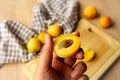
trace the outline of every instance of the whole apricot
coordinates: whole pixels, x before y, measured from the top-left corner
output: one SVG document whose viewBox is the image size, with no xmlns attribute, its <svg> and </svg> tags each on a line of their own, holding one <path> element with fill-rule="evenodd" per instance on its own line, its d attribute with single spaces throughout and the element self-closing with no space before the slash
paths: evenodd
<svg viewBox="0 0 120 80">
<path fill-rule="evenodd" d="M 97 15 L 97 11 L 96 7 L 92 6 L 89 6 L 85 8 L 83 12 L 84 17 L 90 19 L 95 18 Z"/>
<path fill-rule="evenodd" d="M 46 43 L 45 42 L 45 32 L 41 32 L 38 36 L 37 38 L 41 41 L 42 44 Z"/>
<path fill-rule="evenodd" d="M 32 38 L 30 39 L 29 39 L 27 43 L 27 47 L 28 51 L 33 53 L 34 54 L 39 51 L 40 51 L 41 47 L 41 45 L 40 41 L 36 38 Z"/>
<path fill-rule="evenodd" d="M 112 22 L 110 17 L 106 16 L 102 16 L 101 18 L 100 16 L 99 22 L 100 26 L 104 28 L 106 28 L 110 27 L 110 26 Z"/>
<path fill-rule="evenodd" d="M 80 38 L 79 37 L 72 34 L 65 34 L 63 35 L 62 35 L 56 38 L 54 42 L 54 50 L 56 55 L 62 58 L 65 58 L 70 57 L 75 54 L 75 53 L 80 47 Z"/>
<path fill-rule="evenodd" d="M 59 36 L 62 31 L 61 27 L 57 24 L 52 24 L 54 25 L 49 26 L 47 32 L 48 34 L 54 37 L 58 36 L 58 34 Z"/>
</svg>

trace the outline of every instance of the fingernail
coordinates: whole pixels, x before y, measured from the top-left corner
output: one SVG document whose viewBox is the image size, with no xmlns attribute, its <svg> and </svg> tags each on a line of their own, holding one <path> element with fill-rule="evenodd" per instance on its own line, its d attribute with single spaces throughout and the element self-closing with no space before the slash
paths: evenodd
<svg viewBox="0 0 120 80">
<path fill-rule="evenodd" d="M 82 75 L 80 78 L 80 80 L 89 80 L 89 79 L 88 75 Z"/>
<path fill-rule="evenodd" d="M 77 56 L 78 59 L 84 59 L 84 53 L 79 52 L 79 54 Z"/>
<path fill-rule="evenodd" d="M 71 78 L 75 78 L 74 79 L 81 75 L 81 72 L 79 70 L 75 70 L 77 71 L 72 72 L 71 76 L 73 77 Z"/>
<path fill-rule="evenodd" d="M 45 42 L 48 42 L 49 37 L 48 34 L 45 34 Z"/>
<path fill-rule="evenodd" d="M 79 50 L 79 54 L 78 52 L 77 57 L 79 59 L 84 59 L 84 53 L 81 47 Z"/>
<path fill-rule="evenodd" d="M 81 53 L 80 58 L 83 59 L 84 59 L 84 52 L 82 48 L 80 48 L 79 51 L 80 55 Z"/>
<path fill-rule="evenodd" d="M 50 42 L 51 36 L 47 34 L 45 34 L 45 43 L 49 44 Z"/>
</svg>

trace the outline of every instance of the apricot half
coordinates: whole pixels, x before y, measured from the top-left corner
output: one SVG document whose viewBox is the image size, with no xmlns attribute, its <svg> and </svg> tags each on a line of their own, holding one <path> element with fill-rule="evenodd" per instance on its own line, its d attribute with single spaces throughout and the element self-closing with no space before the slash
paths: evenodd
<svg viewBox="0 0 120 80">
<path fill-rule="evenodd" d="M 84 53 L 84 57 L 83 61 L 87 62 L 92 60 L 95 54 L 93 50 L 86 47 L 83 48 Z"/>
<path fill-rule="evenodd" d="M 62 35 L 56 38 L 54 42 L 54 51 L 56 55 L 62 58 L 65 58 L 70 57 L 76 53 L 74 52 L 78 52 L 77 51 L 80 47 L 80 38 L 79 37 L 74 35 L 75 34 L 66 34 Z"/>
</svg>

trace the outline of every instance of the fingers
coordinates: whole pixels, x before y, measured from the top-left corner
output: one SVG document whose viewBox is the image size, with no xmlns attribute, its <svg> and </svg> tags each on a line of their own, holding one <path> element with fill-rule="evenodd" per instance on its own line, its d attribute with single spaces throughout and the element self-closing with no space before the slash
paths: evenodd
<svg viewBox="0 0 120 80">
<path fill-rule="evenodd" d="M 77 59 L 74 59 L 71 57 L 69 58 L 64 59 L 64 63 L 70 67 L 71 67 L 75 64 L 76 60 Z"/>
<path fill-rule="evenodd" d="M 78 59 L 83 59 L 84 57 L 84 53 L 81 47 L 76 54 L 72 56 L 73 58 Z M 76 31 L 76 32 L 71 33 L 75 35 L 79 37 L 80 37 L 80 33 Z"/>
<path fill-rule="evenodd" d="M 42 53 L 40 57 L 40 63 L 39 61 L 40 65 L 41 70 L 45 72 L 46 71 L 51 67 L 52 60 L 53 54 L 53 42 L 52 37 L 47 34 L 45 36 L 45 44 L 42 50 Z"/>
<path fill-rule="evenodd" d="M 87 67 L 85 63 L 83 62 L 79 62 L 79 63 L 75 65 L 72 72 L 71 73 L 72 78 L 77 79 L 75 80 L 79 79 L 80 76 L 86 71 Z"/>
<path fill-rule="evenodd" d="M 83 59 L 84 58 L 84 54 L 82 53 L 84 53 L 81 47 L 79 50 L 73 57 L 79 59 Z M 76 32 L 71 33 L 79 37 L 80 35 L 80 33 L 76 31 Z"/>
<path fill-rule="evenodd" d="M 89 77 L 87 75 L 83 75 L 78 79 L 81 80 L 89 80 Z"/>
<path fill-rule="evenodd" d="M 80 50 L 80 52 L 78 51 L 75 55 L 69 58 L 64 59 L 64 63 L 70 67 L 72 67 L 76 61 L 76 59 L 82 59 L 83 58 L 83 54 Z M 77 36 L 80 36 L 80 33 L 76 31 L 76 32 L 71 33 L 75 35 Z M 81 54 L 80 55 L 80 53 L 81 53 Z"/>
<path fill-rule="evenodd" d="M 79 37 L 80 35 L 80 33 L 76 31 L 76 32 L 71 33 Z"/>
<path fill-rule="evenodd" d="M 78 52 L 74 55 L 76 57 L 74 58 L 80 59 L 84 59 L 84 52 L 82 48 L 80 48 Z"/>
<path fill-rule="evenodd" d="M 64 59 L 64 63 L 70 67 L 72 67 L 75 63 L 77 59 L 83 59 L 84 57 L 84 53 L 82 49 L 80 48 L 78 52 L 76 54 L 71 57 L 67 58 Z"/>
</svg>

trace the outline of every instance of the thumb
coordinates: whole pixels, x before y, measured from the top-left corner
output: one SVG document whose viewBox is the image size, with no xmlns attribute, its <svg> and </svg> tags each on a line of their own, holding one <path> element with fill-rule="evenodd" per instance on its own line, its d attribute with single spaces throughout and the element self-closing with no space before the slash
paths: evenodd
<svg viewBox="0 0 120 80">
<path fill-rule="evenodd" d="M 53 51 L 53 40 L 51 36 L 47 34 L 45 34 L 45 44 L 42 50 L 42 54 L 41 54 L 39 63 L 40 65 L 41 70 L 44 72 L 48 71 L 48 69 L 50 69 L 52 63 Z"/>
</svg>

